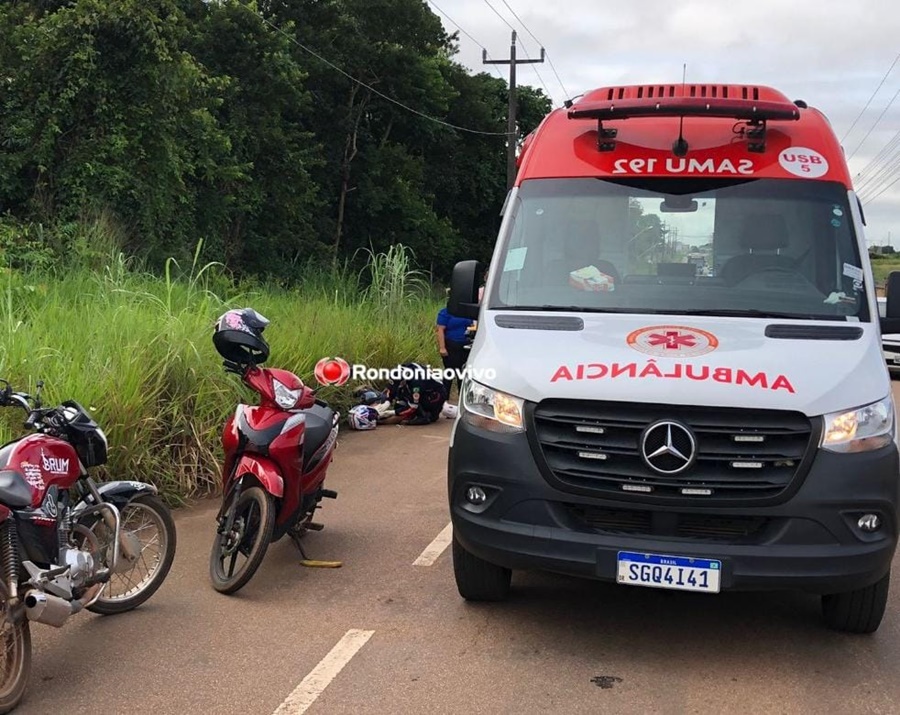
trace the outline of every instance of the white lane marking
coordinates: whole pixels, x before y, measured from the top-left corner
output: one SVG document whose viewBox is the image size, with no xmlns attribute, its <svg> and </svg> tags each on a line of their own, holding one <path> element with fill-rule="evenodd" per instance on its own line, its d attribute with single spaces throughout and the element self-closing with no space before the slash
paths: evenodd
<svg viewBox="0 0 900 715">
<path fill-rule="evenodd" d="M 450 543 L 452 539 L 452 522 L 446 526 L 413 563 L 414 566 L 429 566 L 433 565 Z"/>
<path fill-rule="evenodd" d="M 302 681 L 297 687 L 274 712 L 273 715 L 299 715 L 307 710 L 344 667 L 372 636 L 374 631 L 350 629 L 332 649 Z"/>
</svg>

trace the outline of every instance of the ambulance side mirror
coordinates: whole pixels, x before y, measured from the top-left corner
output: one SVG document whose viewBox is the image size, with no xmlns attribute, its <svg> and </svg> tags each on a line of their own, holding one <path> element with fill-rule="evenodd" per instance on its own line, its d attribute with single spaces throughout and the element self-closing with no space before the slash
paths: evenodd
<svg viewBox="0 0 900 715">
<path fill-rule="evenodd" d="M 452 315 L 463 318 L 477 319 L 479 314 L 478 288 L 481 284 L 485 272 L 483 263 L 473 260 L 459 262 L 455 266 L 451 277 L 450 294 L 448 304 L 448 312 Z"/>
</svg>

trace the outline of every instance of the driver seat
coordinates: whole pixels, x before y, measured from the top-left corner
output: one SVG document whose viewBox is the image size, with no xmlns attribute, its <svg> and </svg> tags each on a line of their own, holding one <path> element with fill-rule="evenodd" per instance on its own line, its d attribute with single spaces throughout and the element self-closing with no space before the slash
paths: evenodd
<svg viewBox="0 0 900 715">
<path fill-rule="evenodd" d="M 567 226 L 567 235 L 561 237 L 562 251 L 562 257 L 550 263 L 548 273 L 553 285 L 568 285 L 569 273 L 592 265 L 600 271 L 613 278 L 615 284 L 619 285 L 621 278 L 616 266 L 610 261 L 599 258 L 601 240 L 597 223 L 593 221 L 581 218 L 571 218 Z"/>
<path fill-rule="evenodd" d="M 762 213 L 750 215 L 746 218 L 738 237 L 740 248 L 748 252 L 734 256 L 725 263 L 719 275 L 729 285 L 736 285 L 752 274 L 768 268 L 779 268 L 795 270 L 796 264 L 794 259 L 780 252 L 789 246 L 789 232 L 784 218 L 781 214 Z"/>
</svg>

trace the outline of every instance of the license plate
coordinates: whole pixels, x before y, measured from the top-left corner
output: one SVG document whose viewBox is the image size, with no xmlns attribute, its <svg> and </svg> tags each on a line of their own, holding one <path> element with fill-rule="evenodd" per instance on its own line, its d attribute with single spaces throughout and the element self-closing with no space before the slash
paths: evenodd
<svg viewBox="0 0 900 715">
<path fill-rule="evenodd" d="M 716 560 L 626 552 L 619 552 L 618 560 L 617 583 L 667 589 L 718 593 L 720 589 L 721 562 Z"/>
</svg>

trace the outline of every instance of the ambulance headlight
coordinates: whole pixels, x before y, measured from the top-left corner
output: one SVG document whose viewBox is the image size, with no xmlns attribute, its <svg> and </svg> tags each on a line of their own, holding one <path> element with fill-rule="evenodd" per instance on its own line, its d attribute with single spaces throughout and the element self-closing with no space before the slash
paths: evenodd
<svg viewBox="0 0 900 715">
<path fill-rule="evenodd" d="M 861 452 L 879 449 L 888 445 L 895 439 L 895 417 L 893 399 L 889 396 L 882 400 L 851 411 L 830 414 L 825 416 L 825 427 L 821 447 L 834 452 Z"/>
<path fill-rule="evenodd" d="M 468 378 L 463 386 L 461 403 L 462 405 L 463 419 L 474 426 L 497 432 L 512 433 L 524 431 L 524 400 L 487 387 Z"/>
</svg>

